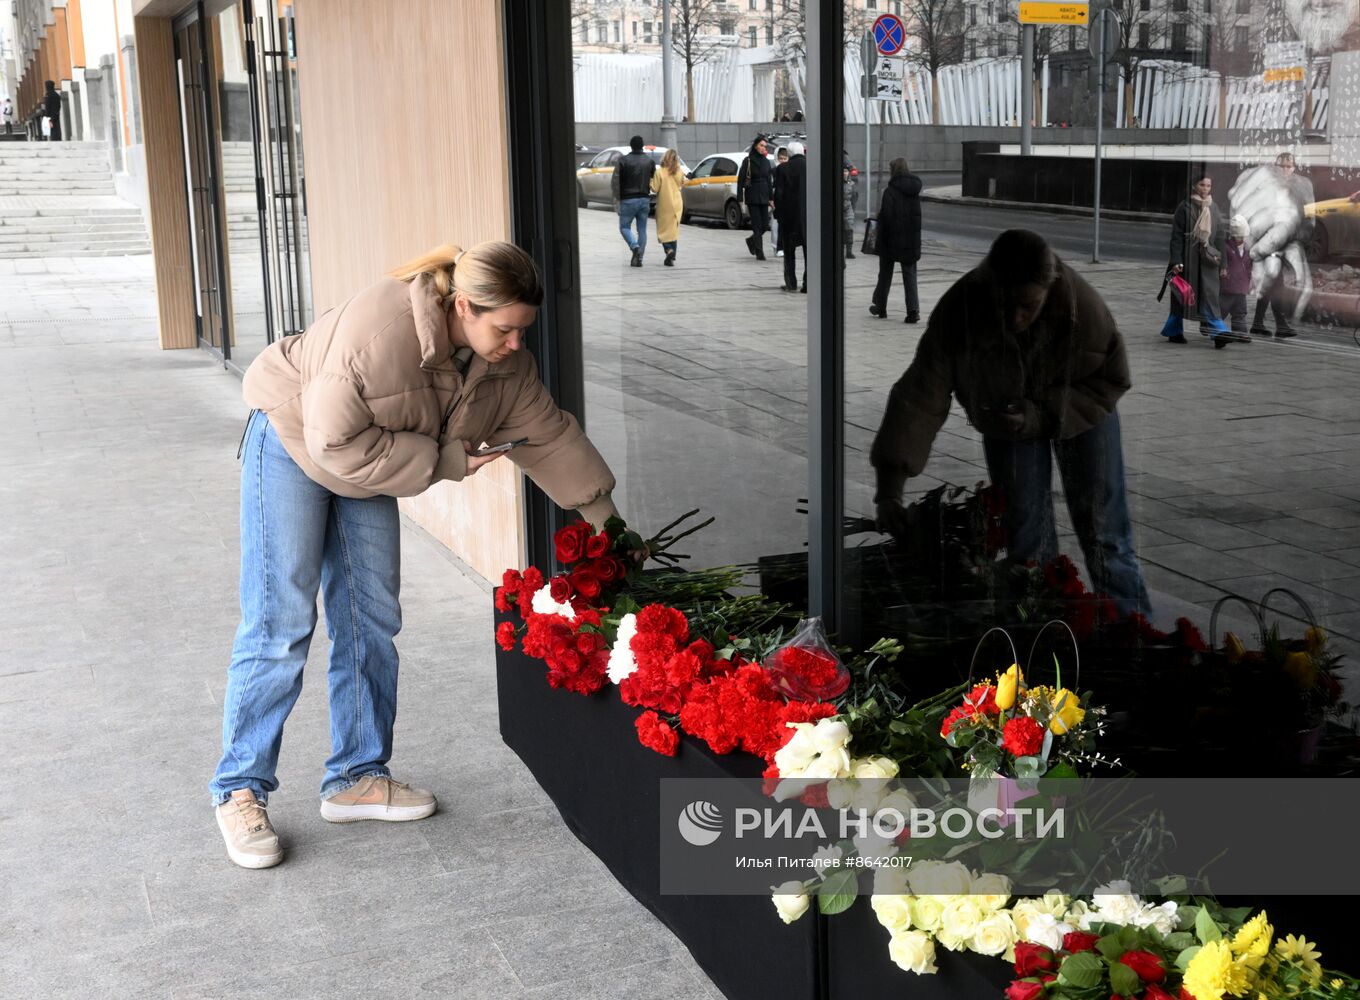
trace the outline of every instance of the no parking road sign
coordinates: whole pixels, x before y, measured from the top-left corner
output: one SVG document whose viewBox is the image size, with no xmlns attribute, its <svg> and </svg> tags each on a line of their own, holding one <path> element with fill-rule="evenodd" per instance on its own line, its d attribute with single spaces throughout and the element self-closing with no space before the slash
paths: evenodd
<svg viewBox="0 0 1360 1000">
<path fill-rule="evenodd" d="M 899 17 L 891 14 L 883 14 L 876 19 L 872 28 L 873 37 L 879 53 L 886 56 L 893 56 L 898 54 L 906 44 L 905 26 Z"/>
</svg>

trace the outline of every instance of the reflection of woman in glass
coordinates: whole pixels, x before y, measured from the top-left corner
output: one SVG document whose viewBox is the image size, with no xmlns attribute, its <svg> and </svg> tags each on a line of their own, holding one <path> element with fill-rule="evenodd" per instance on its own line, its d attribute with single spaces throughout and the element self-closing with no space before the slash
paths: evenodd
<svg viewBox="0 0 1360 1000">
<path fill-rule="evenodd" d="M 1175 211 L 1169 254 L 1168 273 L 1183 276 L 1195 292 L 1196 306 L 1188 307 L 1172 295 L 1169 315 L 1160 333 L 1172 343 L 1186 344 L 1183 321 L 1199 313 L 1201 333 L 1212 338 L 1217 349 L 1231 340 L 1250 342 L 1250 336 L 1233 333 L 1220 316 L 1219 291 L 1219 275 L 1223 260 L 1226 234 L 1222 215 L 1212 199 L 1212 179 L 1201 173 L 1195 180 L 1190 195 Z"/>
</svg>

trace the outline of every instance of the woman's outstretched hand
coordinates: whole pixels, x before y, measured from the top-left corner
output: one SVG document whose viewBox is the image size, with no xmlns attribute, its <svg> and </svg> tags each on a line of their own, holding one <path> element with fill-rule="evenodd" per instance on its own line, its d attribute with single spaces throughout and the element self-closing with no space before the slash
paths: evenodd
<svg viewBox="0 0 1360 1000">
<path fill-rule="evenodd" d="M 473 454 L 477 450 L 469 441 L 464 441 L 463 445 L 467 456 L 467 471 L 466 475 L 471 476 L 480 468 L 495 461 L 502 456 L 504 452 L 480 456 Z"/>
</svg>

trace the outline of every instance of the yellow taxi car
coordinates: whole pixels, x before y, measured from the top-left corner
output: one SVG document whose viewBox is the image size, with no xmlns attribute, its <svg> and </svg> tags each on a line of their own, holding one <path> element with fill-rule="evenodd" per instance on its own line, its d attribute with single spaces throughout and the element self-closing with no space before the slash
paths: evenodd
<svg viewBox="0 0 1360 1000">
<path fill-rule="evenodd" d="M 740 166 L 746 158 L 748 151 L 714 153 L 700 161 L 689 174 L 683 189 L 684 205 L 684 221 L 689 222 L 693 218 L 709 218 L 722 220 L 729 229 L 739 229 L 749 225 L 749 216 L 746 205 L 737 196 L 737 179 Z"/>
<path fill-rule="evenodd" d="M 630 146 L 616 146 L 603 149 L 577 170 L 578 206 L 583 208 L 593 203 L 612 205 L 613 197 L 611 186 L 613 172 L 619 159 L 630 151 Z M 646 144 L 643 149 L 659 168 L 667 147 Z M 681 159 L 682 172 L 687 168 Z M 655 199 L 653 195 L 652 202 L 654 208 Z"/>
</svg>

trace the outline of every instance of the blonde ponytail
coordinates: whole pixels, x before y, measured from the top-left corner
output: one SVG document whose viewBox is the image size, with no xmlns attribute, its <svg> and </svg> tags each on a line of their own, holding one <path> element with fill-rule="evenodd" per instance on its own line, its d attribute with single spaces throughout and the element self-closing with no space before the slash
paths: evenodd
<svg viewBox="0 0 1360 1000">
<path fill-rule="evenodd" d="M 454 244 L 440 245 L 392 270 L 390 276 L 409 283 L 422 274 L 429 274 L 440 297 L 447 300 L 456 292 L 462 292 L 477 313 L 520 303 L 538 308 L 543 300 L 542 282 L 536 264 L 526 252 L 514 244 L 501 241 L 487 241 L 465 250 Z"/>
</svg>

